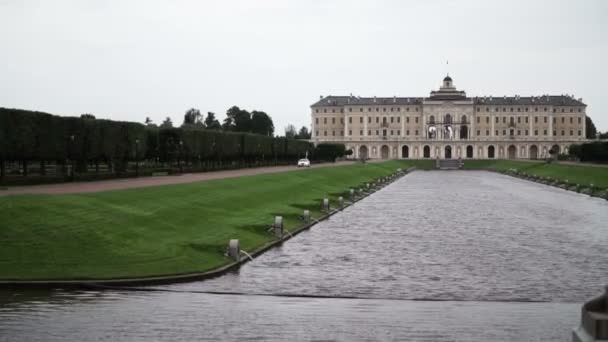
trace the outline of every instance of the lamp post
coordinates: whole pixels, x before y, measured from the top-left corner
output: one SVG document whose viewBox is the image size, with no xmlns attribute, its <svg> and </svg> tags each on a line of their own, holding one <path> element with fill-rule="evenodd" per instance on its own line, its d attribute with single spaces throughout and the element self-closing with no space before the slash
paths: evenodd
<svg viewBox="0 0 608 342">
<path fill-rule="evenodd" d="M 136 164 L 136 177 L 140 176 L 139 175 L 139 171 L 138 160 L 139 139 L 137 139 L 135 140 L 136 148 L 135 152 Z"/>
<path fill-rule="evenodd" d="M 183 141 L 181 139 L 179 142 L 179 149 L 178 162 L 178 166 L 180 170 L 180 173 L 184 172 L 183 171 L 181 164 L 182 150 L 183 145 Z"/>
<path fill-rule="evenodd" d="M 72 135 L 70 137 L 69 145 L 70 143 L 69 150 L 69 154 L 68 156 L 70 160 L 69 167 L 69 177 L 72 181 L 74 178 L 74 165 L 73 148 L 75 137 L 76 136 Z"/>
</svg>

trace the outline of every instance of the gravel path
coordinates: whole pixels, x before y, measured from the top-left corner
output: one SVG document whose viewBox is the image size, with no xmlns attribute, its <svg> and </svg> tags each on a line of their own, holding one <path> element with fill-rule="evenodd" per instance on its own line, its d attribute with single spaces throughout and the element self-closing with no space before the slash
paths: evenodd
<svg viewBox="0 0 608 342">
<path fill-rule="evenodd" d="M 219 171 L 200 173 L 194 173 L 171 176 L 157 176 L 137 178 L 119 179 L 84 182 L 62 183 L 53 184 L 9 187 L 5 189 L 0 189 L 0 196 L 15 194 L 63 194 L 86 193 L 135 188 L 175 184 L 180 184 L 228 178 L 294 171 L 299 169 L 295 166 L 273 166 L 271 167 L 265 167 L 230 170 Z M 311 168 L 318 168 L 353 164 L 354 162 L 347 161 L 343 162 L 311 165 Z"/>
</svg>

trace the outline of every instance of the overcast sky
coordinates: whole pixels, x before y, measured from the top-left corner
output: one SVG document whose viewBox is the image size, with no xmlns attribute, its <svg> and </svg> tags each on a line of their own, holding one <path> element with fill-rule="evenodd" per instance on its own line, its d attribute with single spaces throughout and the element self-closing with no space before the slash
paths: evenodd
<svg viewBox="0 0 608 342">
<path fill-rule="evenodd" d="M 158 0 L 52 0 L 0 0 L 0 106 L 37 110 L 63 115 L 93 114 L 100 118 L 143 122 L 147 115 L 159 124 L 168 115 L 176 125 L 182 124 L 184 111 L 191 107 L 216 112 L 222 120 L 228 107 L 235 105 L 250 110 L 263 110 L 272 116 L 277 132 L 282 134 L 287 123 L 310 126 L 310 105 L 319 99 L 319 95 L 402 96 L 428 96 L 429 91 L 438 87 L 448 68 L 456 86 L 467 91 L 468 96 L 509 95 L 575 94 L 588 105 L 587 112 L 600 130 L 608 130 L 608 1 L 455 1 L 429 0 L 411 1 L 253 0 L 230 1 Z"/>
</svg>

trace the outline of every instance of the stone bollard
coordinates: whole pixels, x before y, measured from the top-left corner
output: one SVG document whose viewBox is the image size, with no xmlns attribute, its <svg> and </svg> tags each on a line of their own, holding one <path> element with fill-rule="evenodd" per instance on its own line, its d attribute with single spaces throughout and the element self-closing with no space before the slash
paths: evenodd
<svg viewBox="0 0 608 342">
<path fill-rule="evenodd" d="M 349 191 L 351 201 L 354 201 L 355 199 L 355 190 L 351 188 Z"/>
<path fill-rule="evenodd" d="M 228 256 L 236 261 L 240 261 L 240 244 L 238 239 L 231 239 L 230 241 L 229 239 L 228 250 Z"/>
<path fill-rule="evenodd" d="M 304 210 L 303 214 L 303 218 L 305 223 L 310 223 L 310 211 L 308 210 Z"/>
<path fill-rule="evenodd" d="M 324 198 L 322 202 L 322 205 L 321 210 L 327 212 L 331 211 L 330 210 L 330 206 L 329 199 L 325 198 Z"/>
<path fill-rule="evenodd" d="M 341 195 L 338 199 L 339 206 L 340 208 L 344 207 L 344 200 L 342 196 Z"/>
<path fill-rule="evenodd" d="M 274 228 L 274 232 L 276 236 L 281 237 L 283 236 L 283 217 L 281 216 L 275 216 L 275 219 L 273 227 Z"/>
</svg>

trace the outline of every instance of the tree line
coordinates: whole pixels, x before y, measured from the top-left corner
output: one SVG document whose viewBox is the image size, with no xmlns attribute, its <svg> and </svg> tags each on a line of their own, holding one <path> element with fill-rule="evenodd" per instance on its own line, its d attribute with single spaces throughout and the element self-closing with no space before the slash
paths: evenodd
<svg viewBox="0 0 608 342">
<path fill-rule="evenodd" d="M 314 153 L 314 146 L 306 141 L 273 136 L 274 127 L 268 114 L 256 111 L 249 113 L 236 107 L 229 108 L 229 115 L 218 130 L 218 121 L 209 115 L 202 121 L 196 110 L 188 110 L 184 117 L 184 124 L 179 128 L 138 123 L 97 119 L 92 114 L 85 114 L 80 117 L 62 117 L 40 112 L 0 108 L 0 176 L 5 176 L 5 162 L 10 161 L 23 162 L 23 174 L 27 175 L 28 162 L 40 162 L 40 172 L 44 173 L 46 163 L 50 162 L 61 165 L 72 165 L 77 171 L 86 172 L 87 165 L 94 164 L 97 170 L 100 163 L 104 163 L 114 172 L 125 171 L 129 162 L 144 160 L 157 163 L 176 163 L 180 165 L 196 165 L 211 164 L 221 167 L 229 164 L 266 163 L 288 161 Z"/>
</svg>

